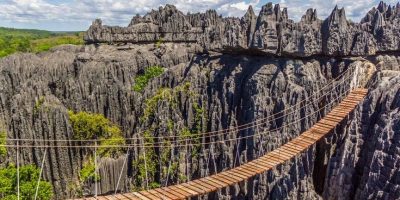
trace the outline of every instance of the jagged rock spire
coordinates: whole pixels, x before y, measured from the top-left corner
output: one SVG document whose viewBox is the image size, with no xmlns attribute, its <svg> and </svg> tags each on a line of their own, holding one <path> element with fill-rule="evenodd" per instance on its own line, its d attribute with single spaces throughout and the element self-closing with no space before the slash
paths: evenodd
<svg viewBox="0 0 400 200">
<path fill-rule="evenodd" d="M 254 13 L 254 9 L 250 6 L 242 18 L 223 18 L 214 10 L 209 10 L 204 13 L 184 14 L 171 4 L 152 11 L 142 17 L 138 16 L 133 17 L 129 28 L 104 26 L 96 21 L 86 33 L 85 40 L 89 43 L 109 42 L 108 43 L 124 42 L 128 43 L 147 42 L 161 38 L 165 41 L 174 42 L 187 42 L 196 43 L 205 49 L 219 51 L 230 48 L 237 48 L 254 51 L 254 50 L 279 55 L 288 55 L 305 56 L 325 54 L 330 56 L 355 55 L 368 55 L 375 52 L 400 50 L 400 26 L 398 22 L 400 17 L 400 2 L 394 7 L 381 2 L 377 7 L 371 9 L 359 23 L 348 23 L 344 8 L 335 7 L 329 17 L 322 21 L 317 18 L 317 11 L 309 8 L 299 23 L 289 19 L 286 7 L 282 10 L 279 4 L 268 3 L 262 7 L 258 16 Z"/>
<path fill-rule="evenodd" d="M 345 12 L 344 8 L 339 9 L 337 5 L 336 5 L 331 14 L 327 19 L 328 25 L 329 26 L 337 26 L 342 28 L 343 29 L 347 28 L 347 21 Z"/>
<path fill-rule="evenodd" d="M 317 20 L 317 13 L 316 9 L 309 8 L 306 12 L 305 15 L 302 16 L 301 21 L 305 23 L 312 23 L 312 22 Z"/>
</svg>

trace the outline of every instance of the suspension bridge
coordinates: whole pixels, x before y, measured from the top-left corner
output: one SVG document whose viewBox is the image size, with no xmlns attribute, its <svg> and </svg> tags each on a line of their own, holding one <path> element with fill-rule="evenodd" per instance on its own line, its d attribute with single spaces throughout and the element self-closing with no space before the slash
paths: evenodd
<svg viewBox="0 0 400 200">
<path fill-rule="evenodd" d="M 338 125 L 356 108 L 361 100 L 366 96 L 368 89 L 363 88 L 371 75 L 371 71 L 358 67 L 349 67 L 346 71 L 303 100 L 275 114 L 236 127 L 197 134 L 203 139 L 201 145 L 206 145 L 210 148 L 209 157 L 213 157 L 212 150 L 215 145 L 219 144 L 236 142 L 236 146 L 240 145 L 239 141 L 264 136 L 268 134 L 279 134 L 293 124 L 305 124 L 306 130 L 281 146 L 271 151 L 264 153 L 251 161 L 235 166 L 237 154 L 233 167 L 227 170 L 207 175 L 201 178 L 187 181 L 183 183 L 168 183 L 168 174 L 165 186 L 154 189 L 147 189 L 142 191 L 125 193 L 117 193 L 126 163 L 129 150 L 133 148 L 142 149 L 143 156 L 146 157 L 146 149 L 153 148 L 165 148 L 170 147 L 161 142 L 155 142 L 148 145 L 143 138 L 128 138 L 128 140 L 136 140 L 130 144 L 119 145 L 118 148 L 127 148 L 127 154 L 118 179 L 114 194 L 103 196 L 98 195 L 98 184 L 95 180 L 94 196 L 85 198 L 91 200 L 95 199 L 106 200 L 114 199 L 119 200 L 131 199 L 136 200 L 166 200 L 185 199 L 205 195 L 239 183 L 244 182 L 253 177 L 274 169 L 292 159 L 307 150 L 323 138 L 333 132 Z M 71 144 L 71 140 L 47 140 L 42 142 L 46 143 L 53 142 L 53 145 L 28 145 L 22 143 L 31 141 L 28 139 L 9 139 L 16 144 L 4 146 L 17 148 L 17 169 L 19 169 L 19 161 L 18 154 L 20 148 L 35 147 L 45 149 L 38 184 L 40 180 L 47 150 L 49 148 L 94 148 L 95 173 L 98 169 L 97 156 L 98 140 L 73 140 L 72 142 L 92 142 L 96 145 L 63 145 L 59 142 L 67 142 Z M 256 129 L 261 126 L 269 124 L 278 119 L 285 119 L 292 116 L 294 120 L 268 131 L 255 132 L 254 134 L 232 138 L 216 139 L 231 133 L 238 133 L 243 130 Z M 180 138 L 176 136 L 157 137 L 153 136 L 153 139 L 167 138 L 174 142 L 171 148 L 187 147 L 193 144 L 193 138 Z M 299 109 L 307 113 L 302 117 L 298 118 L 293 116 Z M 144 188 L 148 188 L 148 178 L 146 160 L 144 158 L 144 166 L 146 170 L 146 184 Z M 18 200 L 19 198 L 19 170 L 18 172 Z M 102 147 L 117 147 L 111 145 Z"/>
</svg>

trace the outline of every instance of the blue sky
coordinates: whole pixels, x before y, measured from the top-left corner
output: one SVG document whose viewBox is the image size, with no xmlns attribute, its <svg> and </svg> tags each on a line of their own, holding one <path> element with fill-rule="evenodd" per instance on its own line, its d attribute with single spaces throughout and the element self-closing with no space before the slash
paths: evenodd
<svg viewBox="0 0 400 200">
<path fill-rule="evenodd" d="M 79 31 L 86 30 L 94 18 L 102 18 L 105 24 L 114 25 L 126 26 L 134 15 L 139 14 L 144 14 L 150 10 L 166 4 L 174 4 L 181 10 L 185 12 L 195 12 L 204 11 L 208 9 L 214 9 L 224 16 L 234 16 L 241 17 L 246 11 L 249 5 L 253 6 L 257 13 L 263 5 L 271 1 L 263 0 L 0 0 L 0 26 L 19 28 L 31 28 L 58 31 Z M 373 7 L 378 5 L 379 0 L 274 0 L 270 2 L 281 4 L 281 7 L 287 7 L 288 11 L 289 17 L 298 21 L 308 8 L 317 8 L 318 17 L 322 19 L 329 15 L 334 6 L 345 7 L 347 17 L 357 22 L 365 15 L 367 11 Z M 385 2 L 392 5 L 398 2 L 396 0 L 389 0 Z"/>
</svg>

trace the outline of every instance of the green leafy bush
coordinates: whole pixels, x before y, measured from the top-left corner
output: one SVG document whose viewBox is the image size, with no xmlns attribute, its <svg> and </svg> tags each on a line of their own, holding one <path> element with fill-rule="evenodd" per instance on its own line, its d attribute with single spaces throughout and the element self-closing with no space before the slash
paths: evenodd
<svg viewBox="0 0 400 200">
<path fill-rule="evenodd" d="M 143 152 L 139 157 L 139 159 L 133 162 L 133 166 L 137 168 L 138 169 L 136 178 L 135 183 L 137 189 L 144 189 L 143 186 L 146 185 L 146 181 L 149 181 L 149 187 L 151 188 L 155 188 L 155 186 L 159 186 L 159 184 L 151 180 L 155 180 L 155 176 L 157 168 L 157 160 L 158 162 L 157 156 L 153 148 L 146 148 L 145 151 L 145 155 Z M 154 137 L 153 139 L 149 130 L 146 130 L 143 135 L 144 139 L 144 144 L 145 146 L 149 146 L 154 143 Z"/>
<path fill-rule="evenodd" d="M 20 191 L 21 199 L 34 199 L 36 191 L 37 182 L 39 177 L 40 169 L 33 165 L 27 165 L 20 167 Z M 17 170 L 14 165 L 10 165 L 4 168 L 0 168 L 0 199 L 17 199 Z M 53 198 L 53 192 L 52 187 L 50 183 L 46 181 L 40 181 L 39 186 L 38 195 L 38 199 L 45 200 Z"/>
<path fill-rule="evenodd" d="M 73 128 L 74 136 L 75 139 L 87 140 L 92 139 L 98 139 L 101 141 L 99 145 L 99 155 L 108 157 L 118 155 L 122 150 L 118 145 L 125 145 L 125 139 L 123 138 L 121 129 L 106 118 L 100 114 L 96 114 L 85 112 L 79 112 L 75 113 L 72 111 L 68 111 L 69 116 L 71 124 Z M 108 147 L 112 145 L 114 147 Z"/>
<path fill-rule="evenodd" d="M 96 182 L 100 180 L 100 176 L 95 172 L 94 158 L 90 158 L 90 159 L 83 163 L 83 166 L 81 170 L 80 171 L 80 180 L 83 182 L 92 181 L 96 181 Z"/>
<path fill-rule="evenodd" d="M 137 92 L 142 92 L 147 85 L 150 80 L 161 75 L 164 71 L 164 70 L 162 67 L 158 66 L 151 66 L 145 70 L 144 74 L 140 75 L 138 75 L 135 79 L 135 83 L 133 87 L 133 90 Z"/>
</svg>

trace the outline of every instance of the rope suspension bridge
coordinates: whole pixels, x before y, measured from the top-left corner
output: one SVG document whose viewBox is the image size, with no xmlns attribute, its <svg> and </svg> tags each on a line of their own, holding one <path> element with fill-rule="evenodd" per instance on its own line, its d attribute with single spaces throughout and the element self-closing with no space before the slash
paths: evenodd
<svg viewBox="0 0 400 200">
<path fill-rule="evenodd" d="M 333 132 L 338 125 L 351 113 L 365 96 L 369 90 L 363 88 L 366 81 L 365 69 L 356 66 L 352 66 L 320 89 L 299 102 L 279 112 L 249 123 L 226 129 L 195 134 L 188 138 L 184 138 L 174 135 L 161 137 L 157 136 L 149 137 L 155 141 L 147 144 L 144 138 L 127 138 L 128 144 L 120 145 L 103 145 L 102 148 L 111 148 L 115 147 L 128 149 L 119 175 L 114 194 L 106 196 L 98 196 L 98 184 L 95 180 L 94 196 L 85 199 L 108 199 L 159 200 L 186 199 L 211 193 L 247 180 L 255 176 L 274 169 L 299 155 L 314 145 L 321 139 Z M 212 157 L 215 163 L 215 156 L 212 152 L 216 145 L 230 143 L 237 147 L 232 168 L 221 172 L 214 171 L 214 175 L 207 172 L 207 176 L 182 183 L 169 183 L 168 174 L 164 186 L 149 190 L 148 173 L 146 159 L 143 160 L 146 173 L 145 191 L 126 193 L 117 193 L 127 160 L 129 152 L 133 149 L 140 150 L 145 159 L 147 149 L 162 148 L 189 148 L 196 144 L 194 137 L 200 137 L 202 141 L 200 145 L 209 147 L 206 166 Z M 20 199 L 19 174 L 19 152 L 21 148 L 43 148 L 44 152 L 35 198 L 36 199 L 43 168 L 47 151 L 51 148 L 63 148 L 94 149 L 94 157 L 95 173 L 98 173 L 98 156 L 97 152 L 100 140 L 45 140 L 17 139 L 7 139 L 6 148 L 16 148 L 16 158 L 18 193 L 18 199 Z M 264 136 L 272 134 L 279 134 L 296 125 L 305 126 L 305 131 L 274 150 L 267 152 L 261 147 L 259 157 L 241 165 L 239 158 L 239 142 L 257 138 L 261 141 Z M 225 137 L 229 134 L 237 134 L 245 130 L 256 130 L 275 123 L 277 119 L 285 120 L 289 118 L 294 119 L 270 130 L 255 132 L 253 134 L 241 135 L 235 138 Z M 304 116 L 300 117 L 293 116 L 300 110 L 305 111 Z M 169 140 L 171 144 L 166 144 L 161 140 Z M 169 162 L 168 173 L 171 166 Z"/>
</svg>

